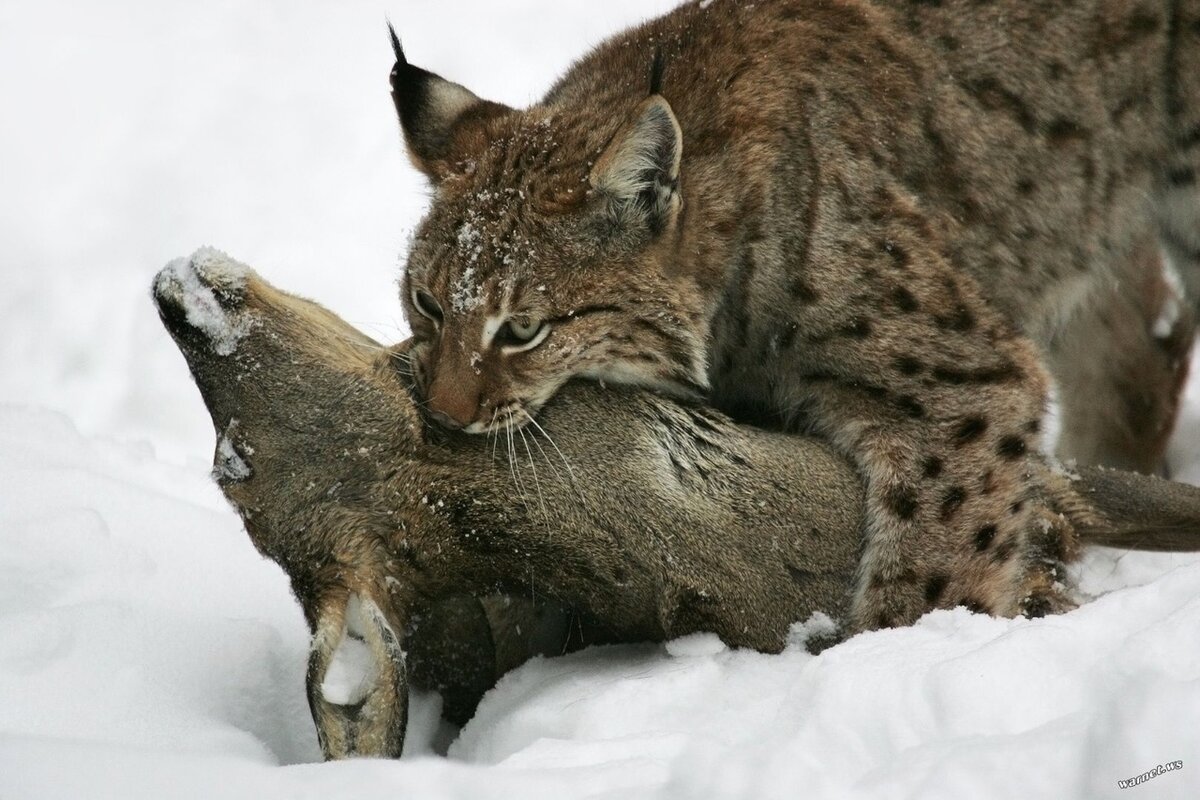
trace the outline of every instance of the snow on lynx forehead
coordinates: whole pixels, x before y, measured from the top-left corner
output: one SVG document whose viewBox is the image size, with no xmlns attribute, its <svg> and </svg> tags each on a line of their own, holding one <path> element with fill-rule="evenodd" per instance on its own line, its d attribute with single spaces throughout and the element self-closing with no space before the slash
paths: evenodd
<svg viewBox="0 0 1200 800">
<path fill-rule="evenodd" d="M 201 273 L 212 283 L 228 291 L 239 291 L 244 289 L 248 268 L 215 248 L 201 247 L 188 257 L 175 259 L 168 263 L 156 277 L 156 291 L 176 294 L 180 297 L 188 321 L 207 336 L 214 352 L 223 356 L 233 354 L 238 342 L 249 332 L 250 320 L 242 315 L 227 313 L 222 307 L 213 290 L 200 279 Z"/>
<path fill-rule="evenodd" d="M 509 188 L 499 193 L 484 189 L 475 193 L 473 204 L 465 210 L 465 220 L 455 230 L 455 240 L 458 252 L 465 265 L 453 284 L 449 298 L 451 308 L 457 313 L 462 314 L 480 307 L 485 300 L 484 271 L 476 268 L 486 246 L 491 248 L 496 261 L 506 267 L 512 267 L 533 254 L 533 246 L 528 238 L 514 240 L 502 234 L 506 209 L 503 202 L 515 196 L 524 201 L 524 192 Z M 507 288 L 511 291 L 511 278 L 506 281 Z"/>
</svg>

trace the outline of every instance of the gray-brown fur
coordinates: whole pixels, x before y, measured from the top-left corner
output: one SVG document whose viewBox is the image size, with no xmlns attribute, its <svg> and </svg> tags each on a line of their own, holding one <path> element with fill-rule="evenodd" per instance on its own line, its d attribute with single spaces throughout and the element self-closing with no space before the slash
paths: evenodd
<svg viewBox="0 0 1200 800">
<path fill-rule="evenodd" d="M 870 534 L 853 605 L 856 627 L 909 622 L 924 608 L 924 587 L 937 573 L 961 576 L 952 598 L 1002 615 L 1063 607 L 1057 561 L 1074 547 L 1073 532 L 1050 509 L 1065 489 L 1038 451 L 1051 368 L 1064 402 L 1067 452 L 1126 465 L 1152 466 L 1160 459 L 1192 333 L 1191 314 L 1182 314 L 1164 337 L 1151 334 L 1162 307 L 1141 309 L 1135 296 L 1160 277 L 1139 278 L 1147 237 L 1164 239 L 1175 266 L 1192 282 L 1200 253 L 1200 208 L 1194 183 L 1200 159 L 1200 0 L 1039 2 L 1008 1 L 717 0 L 688 5 L 606 42 L 574 66 L 539 104 L 525 111 L 469 100 L 457 86 L 452 104 L 404 105 L 414 92 L 436 98 L 441 83 L 412 73 L 402 55 L 392 87 L 413 158 L 438 188 L 410 255 L 403 293 L 414 333 L 418 385 L 436 418 L 474 431 L 524 422 L 570 377 L 579 375 L 707 396 L 734 417 L 819 434 L 854 462 L 866 480 Z M 487 345 L 483 319 L 502 308 L 516 320 L 553 320 L 543 344 L 523 353 Z M 445 319 L 431 322 L 412 306 L 417 289 L 435 298 Z M 670 103 L 680 136 L 648 116 L 648 103 Z M 649 66 L 656 51 L 667 65 L 657 95 L 647 100 Z M 650 140 L 648 162 L 623 157 L 628 142 Z M 1124 373 L 1112 355 L 1121 357 L 1145 371 Z M 1121 319 L 1122 330 L 1104 330 L 1104 316 Z"/>
<path fill-rule="evenodd" d="M 219 436 L 214 474 L 243 519 L 256 548 L 284 568 L 314 634 L 309 673 L 309 699 L 327 757 L 400 754 L 409 682 L 443 690 L 449 713 L 462 721 L 500 674 L 536 652 L 553 652 L 593 641 L 657 641 L 696 631 L 716 631 L 726 643 L 774 653 L 784 646 L 789 626 L 818 610 L 845 621 L 862 546 L 865 494 L 849 462 L 815 439 L 738 426 L 718 412 L 635 389 L 606 389 L 576 381 L 557 395 L 541 416 L 546 436 L 511 463 L 506 445 L 425 425 L 411 392 L 407 344 L 386 350 L 314 303 L 277 291 L 254 273 L 209 250 L 163 271 L 153 287 L 160 316 L 186 357 Z M 1117 472 L 1083 472 L 1063 507 L 1084 538 L 1118 546 L 1199 549 L 1200 490 Z M 345 635 L 358 635 L 371 646 L 378 668 L 377 681 L 360 705 L 335 705 L 320 690 L 332 655 Z M 934 563 L 914 561 L 906 568 L 930 576 L 922 586 L 921 610 L 957 605 L 976 576 L 936 571 Z"/>
<path fill-rule="evenodd" d="M 1187 374 L 1195 323 L 1195 309 L 1181 293 L 1182 286 L 1162 280 L 1162 253 L 1156 240 L 1148 237 L 1135 258 L 1117 267 L 1123 271 L 1114 282 L 1096 288 L 1092 300 L 1081 307 L 1045 349 L 1048 366 L 1058 385 L 1069 389 L 1060 395 L 1059 413 L 1062 421 L 1056 452 L 1060 458 L 1084 464 L 1099 464 L 1151 474 L 1162 469 L 1163 454 L 1177 414 L 1180 396 Z"/>
</svg>

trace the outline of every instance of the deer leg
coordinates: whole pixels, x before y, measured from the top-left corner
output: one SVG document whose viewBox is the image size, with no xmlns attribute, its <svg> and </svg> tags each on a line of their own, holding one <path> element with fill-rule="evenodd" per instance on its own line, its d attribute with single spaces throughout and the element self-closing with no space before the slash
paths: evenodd
<svg viewBox="0 0 1200 800">
<path fill-rule="evenodd" d="M 399 757 L 402 750 L 407 719 L 408 693 L 404 655 L 398 629 L 372 597 L 351 591 L 343 596 L 321 604 L 311 645 L 307 681 L 308 700 L 324 756 L 327 760 L 358 756 Z"/>
</svg>

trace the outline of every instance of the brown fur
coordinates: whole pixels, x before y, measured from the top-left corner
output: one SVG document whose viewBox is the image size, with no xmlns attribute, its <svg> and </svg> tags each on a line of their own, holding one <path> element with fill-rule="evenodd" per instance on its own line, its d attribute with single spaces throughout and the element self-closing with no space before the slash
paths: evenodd
<svg viewBox="0 0 1200 800">
<path fill-rule="evenodd" d="M 214 475 L 240 514 L 256 547 L 285 570 L 313 633 L 308 683 L 309 699 L 326 756 L 400 755 L 409 682 L 442 690 L 448 714 L 462 721 L 498 676 L 536 652 L 555 652 L 594 641 L 658 641 L 697 631 L 715 631 L 726 643 L 775 653 L 784 646 L 790 626 L 819 610 L 846 621 L 863 542 L 864 492 L 849 463 L 820 441 L 736 425 L 718 412 L 633 389 L 612 390 L 576 381 L 543 410 L 544 437 L 525 449 L 425 426 L 412 396 L 407 344 L 386 350 L 314 303 L 278 291 L 253 273 L 210 251 L 163 271 L 154 283 L 155 300 L 164 323 L 186 357 L 219 434 Z M 1200 490 L 1120 472 L 1083 470 L 1060 507 L 1085 540 L 1125 547 L 1200 550 Z M 360 704 L 337 705 L 320 689 L 333 654 L 347 635 L 367 642 L 377 666 L 375 683 Z M 942 560 L 910 562 L 903 569 L 923 576 L 921 610 L 980 604 L 967 592 L 989 580 L 968 557 L 956 573 Z M 1028 564 L 1040 553 L 1032 549 L 992 563 Z M 222 329 L 241 332 L 237 342 L 213 340 Z"/>
<path fill-rule="evenodd" d="M 436 184 L 437 194 L 412 248 L 404 283 L 419 387 L 436 419 L 474 432 L 525 422 L 569 377 L 583 376 L 707 396 L 735 417 L 819 434 L 852 459 L 866 480 L 870 530 L 854 603 L 857 627 L 906 623 L 924 608 L 923 587 L 939 573 L 968 576 L 945 591 L 997 614 L 1038 613 L 1069 604 L 1053 587 L 1074 534 L 1050 509 L 1066 489 L 1037 450 L 1052 368 L 1064 406 L 1066 453 L 1149 469 L 1160 459 L 1193 329 L 1188 313 L 1162 338 L 1149 334 L 1162 309 L 1146 302 L 1163 280 L 1138 272 L 1160 232 L 1188 281 L 1200 260 L 1200 209 L 1194 185 L 1200 153 L 1200 0 L 1032 2 L 869 0 L 718 0 L 689 4 L 603 44 L 573 67 L 538 105 L 523 111 L 486 103 L 399 58 L 392 88 L 414 161 Z M 507 317 L 550 324 L 542 344 L 524 351 L 495 345 L 485 331 Z M 441 321 L 426 319 L 411 304 L 417 289 L 439 302 Z M 667 68 L 648 77 L 655 52 Z M 1014 557 L 1036 551 L 1035 565 Z"/>
<path fill-rule="evenodd" d="M 1068 389 L 1060 393 L 1061 432 L 1057 445 L 1058 457 L 1086 464 L 1099 464 L 1151 474 L 1162 468 L 1164 454 L 1178 409 L 1178 402 L 1188 372 L 1196 311 L 1183 295 L 1177 278 L 1164 282 L 1161 250 L 1152 239 L 1139 247 L 1120 279 L 1096 289 L 1097 298 L 1080 309 L 1047 346 L 1047 362 L 1057 384 Z"/>
</svg>

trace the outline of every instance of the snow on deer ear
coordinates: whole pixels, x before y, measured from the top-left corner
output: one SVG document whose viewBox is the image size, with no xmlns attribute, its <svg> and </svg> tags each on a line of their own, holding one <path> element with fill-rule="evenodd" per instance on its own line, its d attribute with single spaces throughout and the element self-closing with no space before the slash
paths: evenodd
<svg viewBox="0 0 1200 800">
<path fill-rule="evenodd" d="M 682 132 L 670 104 L 660 95 L 654 94 L 644 100 L 635 110 L 630 121 L 615 136 L 592 169 L 589 178 L 592 188 L 608 199 L 610 212 L 623 223 L 640 223 L 648 226 L 654 235 L 663 231 L 673 224 L 681 203 L 678 186 L 682 148 Z"/>
<path fill-rule="evenodd" d="M 391 92 L 408 151 L 413 165 L 436 183 L 456 171 L 457 163 L 472 158 L 473 151 L 486 146 L 486 137 L 481 136 L 480 123 L 487 119 L 511 111 L 507 106 L 481 99 L 464 87 L 409 63 L 394 29 L 389 23 L 389 32 L 396 60 L 390 76 Z"/>
</svg>

